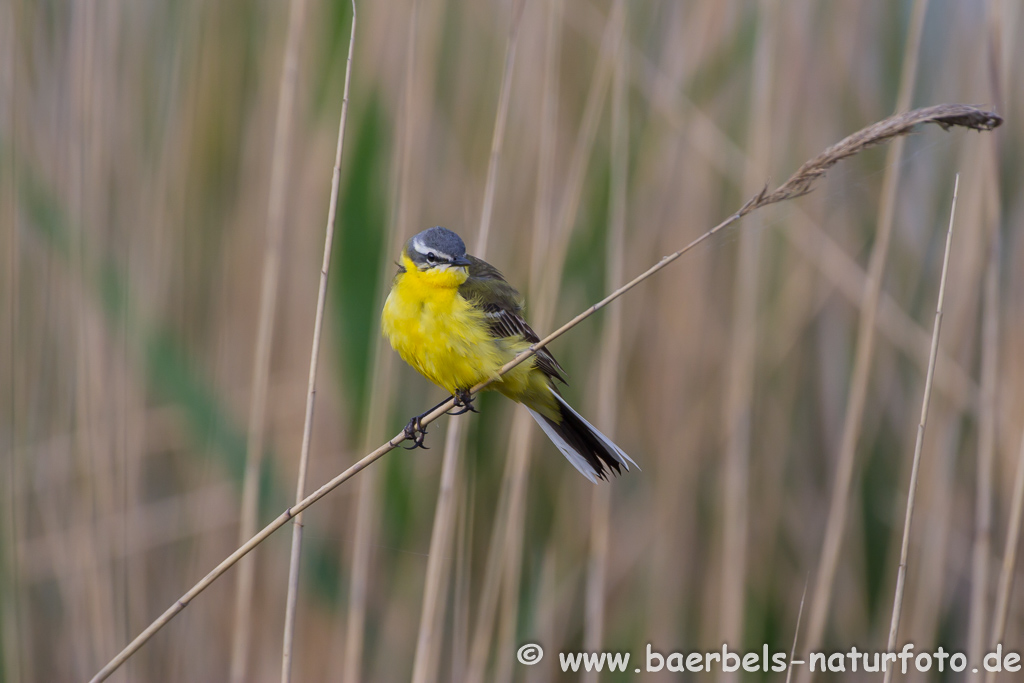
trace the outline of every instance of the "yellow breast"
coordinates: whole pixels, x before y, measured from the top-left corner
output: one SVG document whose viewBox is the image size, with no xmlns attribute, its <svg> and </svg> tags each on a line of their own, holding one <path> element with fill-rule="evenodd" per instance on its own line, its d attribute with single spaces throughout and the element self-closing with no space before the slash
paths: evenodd
<svg viewBox="0 0 1024 683">
<path fill-rule="evenodd" d="M 404 272 L 396 277 L 382 313 L 382 331 L 402 358 L 430 380 L 452 393 L 459 389 L 467 389 L 496 374 L 507 354 L 489 334 L 484 314 L 459 295 L 458 288 L 466 279 L 466 269 L 432 269 L 422 272 L 403 254 Z"/>
</svg>

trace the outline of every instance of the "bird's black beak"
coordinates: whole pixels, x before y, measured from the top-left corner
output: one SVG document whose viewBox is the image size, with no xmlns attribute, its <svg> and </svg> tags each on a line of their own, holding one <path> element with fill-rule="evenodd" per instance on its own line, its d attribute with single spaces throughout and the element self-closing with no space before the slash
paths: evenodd
<svg viewBox="0 0 1024 683">
<path fill-rule="evenodd" d="M 469 267 L 471 264 L 470 260 L 465 256 L 454 259 L 450 264 L 454 266 Z"/>
</svg>

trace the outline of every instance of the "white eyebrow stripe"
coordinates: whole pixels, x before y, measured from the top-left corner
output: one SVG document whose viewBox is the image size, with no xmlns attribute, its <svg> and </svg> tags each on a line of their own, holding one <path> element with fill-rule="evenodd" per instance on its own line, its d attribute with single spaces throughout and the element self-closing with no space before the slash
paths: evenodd
<svg viewBox="0 0 1024 683">
<path fill-rule="evenodd" d="M 421 255 L 426 255 L 431 252 L 440 258 L 446 260 L 454 260 L 452 256 L 443 252 L 436 248 L 430 248 L 425 245 L 419 237 L 413 239 L 412 247 Z"/>
</svg>

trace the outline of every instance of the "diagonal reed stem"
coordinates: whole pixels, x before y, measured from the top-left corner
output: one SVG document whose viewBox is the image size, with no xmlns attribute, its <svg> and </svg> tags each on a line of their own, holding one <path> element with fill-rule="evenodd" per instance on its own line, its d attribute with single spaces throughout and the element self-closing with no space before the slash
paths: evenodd
<svg viewBox="0 0 1024 683">
<path fill-rule="evenodd" d="M 954 187 L 937 303 L 923 397 L 920 420 L 918 426 L 911 472 L 908 488 L 908 494 L 892 616 L 887 643 L 887 652 L 891 652 L 895 649 L 899 626 L 905 585 L 906 570 L 909 548 L 909 542 L 925 429 L 927 421 L 943 311 L 944 300 L 959 182 L 959 174 L 957 174 Z M 884 683 L 891 682 L 893 667 L 885 669 Z"/>
<path fill-rule="evenodd" d="M 955 126 L 981 131 L 991 130 L 1003 123 L 999 115 L 968 105 L 953 104 L 934 106 L 891 117 L 851 135 L 808 162 L 775 192 L 768 194 L 766 190 L 752 198 L 737 211 L 677 251 L 665 256 L 658 262 L 513 358 L 500 369 L 496 375 L 472 388 L 471 393 L 476 394 L 583 321 L 713 236 L 755 210 L 803 195 L 811 190 L 814 181 L 839 160 L 899 135 L 908 134 L 917 124 L 934 123 L 946 129 Z M 181 597 L 94 676 L 93 683 L 104 680 L 205 589 L 237 562 L 293 518 L 403 442 L 407 437 L 402 431 L 288 509 L 225 559 Z M 423 417 L 421 423 L 425 428 L 454 407 L 454 399 L 450 398 Z M 332 193 L 335 195 L 339 168 L 336 164 Z M 342 126 L 347 108 L 347 88 L 342 117 Z M 868 131 L 878 131 L 878 137 L 867 136 Z"/>
</svg>

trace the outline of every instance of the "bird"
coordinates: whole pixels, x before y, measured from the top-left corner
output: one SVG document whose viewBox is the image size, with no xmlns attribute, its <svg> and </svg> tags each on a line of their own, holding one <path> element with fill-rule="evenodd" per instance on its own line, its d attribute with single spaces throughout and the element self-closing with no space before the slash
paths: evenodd
<svg viewBox="0 0 1024 683">
<path fill-rule="evenodd" d="M 565 372 L 546 347 L 538 349 L 534 355 L 499 378 L 499 368 L 540 339 L 524 319 L 521 296 L 493 265 L 466 253 L 466 245 L 457 233 L 439 226 L 417 233 L 406 242 L 381 317 L 381 330 L 399 356 L 425 377 L 455 397 L 454 415 L 473 410 L 471 388 L 486 380 L 496 378 L 488 387 L 525 406 L 549 439 L 579 472 L 596 484 L 599 479 L 607 480 L 610 471 L 617 475 L 637 464 L 618 446 L 567 404 L 555 382 L 566 383 Z M 424 447 L 425 431 L 419 421 L 432 410 L 410 420 L 404 435 L 414 443 L 409 448 Z"/>
</svg>

